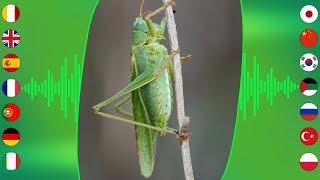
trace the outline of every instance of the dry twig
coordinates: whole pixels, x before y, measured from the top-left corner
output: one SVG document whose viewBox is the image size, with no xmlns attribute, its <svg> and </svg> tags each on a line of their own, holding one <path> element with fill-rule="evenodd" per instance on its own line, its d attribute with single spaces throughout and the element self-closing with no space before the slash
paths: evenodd
<svg viewBox="0 0 320 180">
<path fill-rule="evenodd" d="M 185 116 L 184 102 L 183 89 L 183 85 L 181 65 L 180 58 L 180 53 L 178 52 L 173 56 L 174 72 L 175 86 L 175 90 L 177 110 L 177 117 L 179 122 L 179 126 L 180 132 L 184 130 L 185 128 L 189 126 L 189 118 Z M 177 32 L 174 17 L 172 6 L 171 5 L 166 8 L 166 15 L 168 19 L 168 34 L 172 52 L 178 50 L 179 48 Z M 182 141 L 181 145 L 184 170 L 186 180 L 194 180 L 192 165 L 189 141 L 188 139 Z M 162 0 L 164 4 L 170 1 L 168 0 Z"/>
</svg>

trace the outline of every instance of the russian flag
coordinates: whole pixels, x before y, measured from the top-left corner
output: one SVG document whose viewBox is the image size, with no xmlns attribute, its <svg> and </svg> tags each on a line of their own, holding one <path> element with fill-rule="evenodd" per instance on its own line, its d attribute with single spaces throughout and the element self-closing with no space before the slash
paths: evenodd
<svg viewBox="0 0 320 180">
<path fill-rule="evenodd" d="M 5 81 L 2 86 L 2 90 L 5 95 L 9 97 L 14 97 L 19 94 L 21 89 L 20 88 L 20 83 L 17 81 L 13 79 L 9 79 Z"/>
<path fill-rule="evenodd" d="M 308 121 L 312 121 L 312 120 L 316 119 L 317 115 L 318 115 L 318 111 L 317 107 L 314 104 L 310 103 L 306 103 L 301 107 L 300 111 L 300 114 L 303 119 Z"/>
</svg>

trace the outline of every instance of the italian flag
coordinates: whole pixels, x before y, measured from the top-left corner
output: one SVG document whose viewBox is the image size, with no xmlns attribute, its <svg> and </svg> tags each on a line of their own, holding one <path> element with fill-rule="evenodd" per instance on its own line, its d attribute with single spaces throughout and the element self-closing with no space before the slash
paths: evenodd
<svg viewBox="0 0 320 180">
<path fill-rule="evenodd" d="M 20 11 L 18 7 L 14 5 L 10 4 L 10 5 L 5 6 L 2 12 L 2 15 L 4 19 L 8 22 L 14 22 L 18 20 L 16 19 L 18 19 L 20 15 Z"/>
<path fill-rule="evenodd" d="M 7 153 L 5 157 L 4 162 L 6 169 L 11 171 L 13 170 L 17 170 L 15 169 L 19 168 L 21 162 L 20 159 L 19 155 L 15 153 L 11 152 L 10 152 L 8 153 Z"/>
</svg>

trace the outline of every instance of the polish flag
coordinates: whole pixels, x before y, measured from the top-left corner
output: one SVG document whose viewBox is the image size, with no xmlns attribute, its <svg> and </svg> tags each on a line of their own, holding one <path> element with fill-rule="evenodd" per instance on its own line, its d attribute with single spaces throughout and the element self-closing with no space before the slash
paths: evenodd
<svg viewBox="0 0 320 180">
<path fill-rule="evenodd" d="M 318 160 L 316 156 L 314 154 L 310 153 L 305 153 L 300 159 L 300 164 L 301 168 L 302 168 L 307 171 L 312 171 L 316 169 L 318 164 Z"/>
</svg>

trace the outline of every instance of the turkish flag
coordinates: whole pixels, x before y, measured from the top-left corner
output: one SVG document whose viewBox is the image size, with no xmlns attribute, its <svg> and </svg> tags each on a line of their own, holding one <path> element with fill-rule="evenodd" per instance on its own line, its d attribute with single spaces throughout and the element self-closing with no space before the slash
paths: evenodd
<svg viewBox="0 0 320 180">
<path fill-rule="evenodd" d="M 316 143 L 318 139 L 318 135 L 317 131 L 314 128 L 308 127 L 306 128 L 305 128 L 301 131 L 300 135 L 300 139 L 303 144 L 308 145 L 312 145 Z"/>
</svg>

